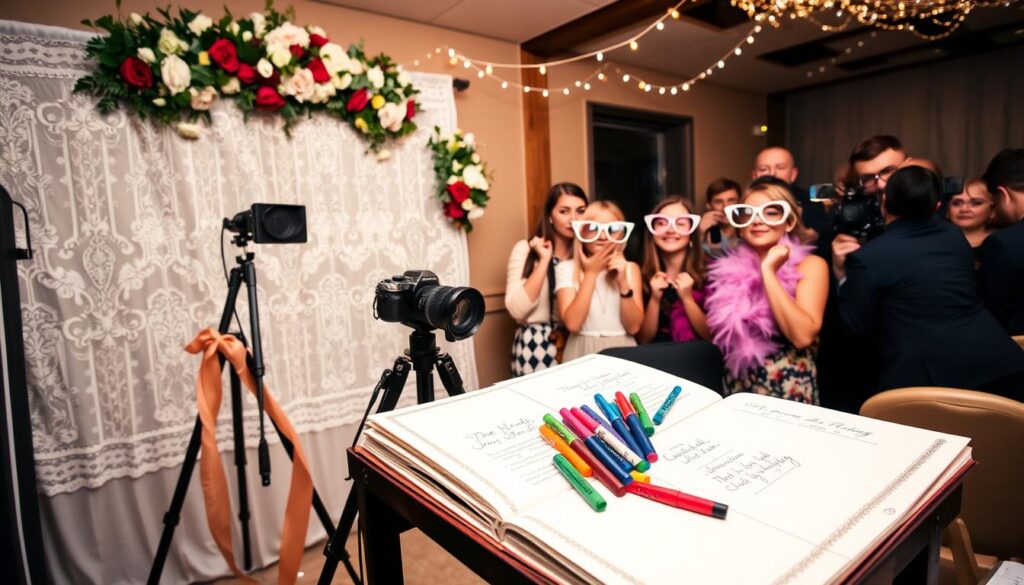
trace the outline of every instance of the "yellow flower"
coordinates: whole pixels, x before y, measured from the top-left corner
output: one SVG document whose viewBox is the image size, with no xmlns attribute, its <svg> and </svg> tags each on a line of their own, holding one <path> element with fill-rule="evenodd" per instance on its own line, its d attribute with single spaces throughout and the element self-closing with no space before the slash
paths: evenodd
<svg viewBox="0 0 1024 585">
<path fill-rule="evenodd" d="M 368 125 L 366 121 L 362 118 L 357 118 L 354 123 L 357 128 L 364 133 L 368 133 Z"/>
<path fill-rule="evenodd" d="M 379 110 L 386 102 L 384 96 L 378 94 L 373 97 L 371 101 L 371 105 L 375 110 Z"/>
<path fill-rule="evenodd" d="M 198 56 L 198 61 L 200 65 L 205 66 L 210 66 L 211 63 L 208 51 L 201 51 Z"/>
</svg>

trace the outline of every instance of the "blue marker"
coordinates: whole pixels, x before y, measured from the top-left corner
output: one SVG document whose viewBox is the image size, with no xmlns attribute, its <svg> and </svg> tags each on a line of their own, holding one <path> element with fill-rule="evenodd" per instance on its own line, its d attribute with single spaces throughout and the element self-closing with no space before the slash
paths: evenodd
<svg viewBox="0 0 1024 585">
<path fill-rule="evenodd" d="M 597 437 L 584 427 L 568 409 L 563 408 L 559 410 L 563 419 L 574 433 L 578 433 L 587 448 L 597 461 L 607 469 L 618 482 L 624 486 L 629 485 L 634 480 L 627 471 L 621 468 Z"/>
<path fill-rule="evenodd" d="M 645 453 L 632 435 L 622 418 L 614 404 L 610 403 L 600 394 L 595 394 L 595 399 L 598 405 L 608 418 L 613 428 L 630 450 L 639 455 L 644 456 Z"/>
<path fill-rule="evenodd" d="M 614 461 L 624 473 L 629 474 L 633 469 L 633 465 L 613 450 L 598 437 L 596 444 L 599 448 L 604 450 L 610 460 Z M 587 416 L 579 409 L 574 407 L 569 409 L 577 421 L 585 428 L 590 429 L 584 421 L 582 417 Z"/>
<path fill-rule="evenodd" d="M 622 442 L 625 443 L 624 438 L 612 427 L 608 421 L 587 405 L 582 405 L 580 409 L 593 419 L 599 424 Z"/>
<path fill-rule="evenodd" d="M 662 424 L 664 418 L 682 391 L 681 386 L 675 386 L 656 413 L 653 418 L 654 423 L 658 425 Z"/>
<path fill-rule="evenodd" d="M 658 456 L 653 446 L 640 423 L 639 418 L 632 409 L 628 400 L 622 392 L 616 392 L 616 402 L 625 417 L 634 438 L 639 445 L 645 458 L 652 463 L 657 461 Z"/>
</svg>

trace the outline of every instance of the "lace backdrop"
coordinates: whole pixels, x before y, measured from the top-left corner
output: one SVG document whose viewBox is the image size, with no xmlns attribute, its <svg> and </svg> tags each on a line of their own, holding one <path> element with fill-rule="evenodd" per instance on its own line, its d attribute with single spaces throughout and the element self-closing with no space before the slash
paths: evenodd
<svg viewBox="0 0 1024 585">
<path fill-rule="evenodd" d="M 310 242 L 298 245 L 250 245 L 255 253 L 267 381 L 300 433 L 350 423 L 361 417 L 371 387 L 407 344 L 409 328 L 374 320 L 370 306 L 377 281 L 412 268 L 432 268 L 444 284 L 463 285 L 469 281 L 466 237 L 446 224 L 434 199 L 431 155 L 425 145 L 434 124 L 451 129 L 456 121 L 450 76 L 414 74 L 424 111 L 415 118 L 421 130 L 392 148 L 393 159 L 378 163 L 350 128 L 324 115 L 300 121 L 288 139 L 276 121 L 255 116 L 246 123 L 232 104 L 218 103 L 212 111 L 214 123 L 199 141 L 185 141 L 172 130 L 142 122 L 124 112 L 102 117 L 89 98 L 71 92 L 75 80 L 89 69 L 83 46 L 89 35 L 64 29 L 0 21 L 0 182 L 28 209 L 35 259 L 20 264 L 22 312 L 39 487 L 48 496 L 180 464 L 195 417 L 194 382 L 199 360 L 182 349 L 202 327 L 217 327 L 227 292 L 220 251 L 221 220 L 258 202 L 305 204 Z M 439 334 L 442 349 L 452 354 L 469 389 L 477 382 L 471 339 L 448 346 Z M 255 400 L 246 399 L 247 444 L 255 444 Z M 238 314 L 248 332 L 245 290 L 239 295 Z M 220 424 L 222 449 L 230 449 L 230 425 Z M 225 237 L 229 267 L 237 250 Z M 402 403 L 416 400 L 412 379 Z"/>
</svg>

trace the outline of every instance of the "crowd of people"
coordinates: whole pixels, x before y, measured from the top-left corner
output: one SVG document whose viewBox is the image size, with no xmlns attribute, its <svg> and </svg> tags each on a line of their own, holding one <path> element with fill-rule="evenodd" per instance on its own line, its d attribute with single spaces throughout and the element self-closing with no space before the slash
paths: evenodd
<svg viewBox="0 0 1024 585">
<path fill-rule="evenodd" d="M 1006 149 L 993 158 L 982 176 L 964 182 L 962 193 L 948 194 L 937 166 L 927 159 L 909 156 L 895 136 L 874 136 L 859 144 L 838 171 L 832 200 L 813 200 L 796 182 L 799 172 L 791 152 L 778 146 L 763 150 L 755 159 L 751 182 L 745 187 L 725 177 L 707 186 L 704 210 L 682 195 L 665 197 L 635 226 L 612 201 L 590 201 L 582 188 L 569 182 L 553 185 L 532 238 L 516 243 L 508 263 L 506 309 L 519 324 L 513 344 L 512 372 L 516 377 L 607 348 L 662 342 L 709 341 L 722 350 L 725 366 L 722 386 L 726 394 L 748 391 L 855 412 L 875 392 L 899 387 L 938 386 L 982 390 L 1024 401 L 1024 350 L 1012 337 L 1024 335 L 1024 149 Z M 849 230 L 839 216 L 852 213 L 847 196 L 859 193 L 858 214 L 874 208 L 878 216 L 873 229 Z M 640 265 L 625 258 L 625 243 L 640 230 L 645 241 Z"/>
</svg>

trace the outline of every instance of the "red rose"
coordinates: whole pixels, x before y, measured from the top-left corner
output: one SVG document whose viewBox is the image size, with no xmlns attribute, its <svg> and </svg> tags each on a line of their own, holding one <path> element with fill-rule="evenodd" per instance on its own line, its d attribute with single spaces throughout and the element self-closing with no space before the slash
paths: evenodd
<svg viewBox="0 0 1024 585">
<path fill-rule="evenodd" d="M 330 80 L 330 76 L 326 69 L 326 68 L 322 61 L 319 57 L 315 57 L 310 62 L 307 67 L 309 69 L 313 76 L 314 81 L 318 83 L 325 83 Z"/>
<path fill-rule="evenodd" d="M 459 204 L 453 202 L 449 202 L 444 205 L 443 213 L 447 216 L 451 218 L 461 218 L 465 216 L 465 212 Z"/>
<path fill-rule="evenodd" d="M 368 90 L 364 88 L 355 92 L 347 101 L 346 108 L 348 112 L 358 112 L 363 110 L 370 101 L 370 96 Z"/>
<path fill-rule="evenodd" d="M 235 73 L 240 68 L 235 45 L 230 41 L 226 39 L 217 39 L 211 46 L 208 52 L 211 60 L 218 64 L 223 70 L 229 73 Z"/>
<path fill-rule="evenodd" d="M 119 68 L 120 74 L 126 83 L 134 87 L 146 89 L 152 88 L 154 82 L 153 73 L 151 67 L 139 58 L 134 56 L 130 56 L 123 61 Z"/>
<path fill-rule="evenodd" d="M 309 38 L 309 42 L 311 46 L 319 48 L 325 45 L 330 41 L 326 38 L 317 34 L 311 34 Z"/>
<path fill-rule="evenodd" d="M 281 109 L 285 104 L 285 100 L 274 88 L 264 86 L 257 90 L 255 103 L 258 110 L 275 111 Z"/>
<path fill-rule="evenodd" d="M 289 47 L 289 50 L 295 59 L 301 59 L 305 55 L 305 51 L 299 44 L 294 44 Z"/>
<path fill-rule="evenodd" d="M 455 202 L 460 204 L 468 198 L 470 194 L 470 189 L 463 181 L 459 181 L 447 186 L 446 189 L 453 200 Z"/>
<path fill-rule="evenodd" d="M 245 63 L 239 63 L 238 68 L 237 75 L 240 81 L 244 84 L 253 84 L 257 79 L 258 73 L 253 67 Z"/>
<path fill-rule="evenodd" d="M 411 120 L 414 116 L 416 112 L 416 105 L 414 100 L 409 100 L 407 103 L 406 119 Z"/>
</svg>

